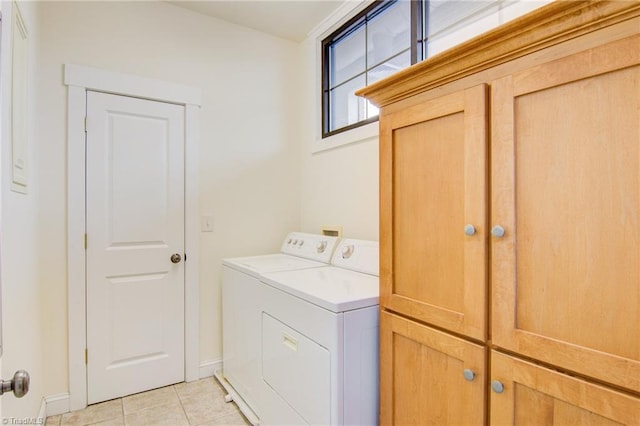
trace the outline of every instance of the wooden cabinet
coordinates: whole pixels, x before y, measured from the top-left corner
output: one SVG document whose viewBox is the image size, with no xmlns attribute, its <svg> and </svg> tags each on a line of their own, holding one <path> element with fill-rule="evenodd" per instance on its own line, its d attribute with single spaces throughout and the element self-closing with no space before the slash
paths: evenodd
<svg viewBox="0 0 640 426">
<path fill-rule="evenodd" d="M 381 254 L 380 381 L 380 423 L 404 425 L 441 424 L 638 424 L 640 410 L 640 2 L 556 2 L 499 29 L 359 91 L 380 107 L 380 250 Z M 471 382 L 464 380 L 465 369 L 476 372 Z M 492 381 L 501 382 L 501 394 L 492 390 Z"/>
<path fill-rule="evenodd" d="M 412 317 L 482 341 L 486 340 L 487 289 L 486 285 L 487 151 L 487 85 L 479 85 L 387 115 L 381 122 L 380 149 L 381 171 L 380 187 L 382 244 L 381 249 L 381 304 L 391 310 L 404 313 Z M 465 224 L 474 228 L 470 236 L 465 234 Z"/>
<path fill-rule="evenodd" d="M 494 345 L 640 393 L 640 114 L 640 34 L 514 73 L 492 82 L 492 146 L 492 224 L 504 226 L 505 237 L 492 239 L 492 339 Z"/>
<path fill-rule="evenodd" d="M 594 426 L 634 425 L 640 420 L 640 400 L 624 393 L 577 378 L 573 377 L 494 351 L 492 355 L 492 380 L 500 383 L 494 384 L 499 389 L 502 385 L 504 390 L 500 393 L 493 392 L 490 399 L 491 415 L 490 424 L 495 425 L 530 425 L 567 426 L 571 425 Z"/>
<path fill-rule="evenodd" d="M 485 416 L 486 347 L 481 346 L 387 312 L 382 312 L 380 320 L 380 342 L 381 346 L 380 361 L 381 370 L 380 374 L 381 404 L 380 425 L 462 425 L 481 424 Z"/>
</svg>

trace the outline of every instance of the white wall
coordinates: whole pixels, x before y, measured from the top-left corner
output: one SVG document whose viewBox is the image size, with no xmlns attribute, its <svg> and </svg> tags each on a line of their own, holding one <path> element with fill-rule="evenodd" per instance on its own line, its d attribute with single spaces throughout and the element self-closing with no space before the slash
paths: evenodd
<svg viewBox="0 0 640 426">
<path fill-rule="evenodd" d="M 320 105 L 319 56 L 317 48 L 319 34 L 328 33 L 347 19 L 345 14 L 355 14 L 356 10 L 364 8 L 369 1 L 349 1 L 338 8 L 334 14 L 318 26 L 313 35 L 309 36 L 300 46 L 301 81 L 302 121 L 301 144 L 304 150 L 302 154 L 302 192 L 301 221 L 303 230 L 309 232 L 319 232 L 322 225 L 342 226 L 344 237 L 374 240 L 378 240 L 378 136 L 369 137 L 350 144 L 339 146 L 328 150 L 316 151 L 320 134 Z M 353 137 L 348 135 L 358 131 L 342 134 L 348 139 Z"/>
<path fill-rule="evenodd" d="M 8 394 L 2 398 L 2 413 L 4 418 L 34 416 L 38 414 L 44 392 L 43 368 L 42 363 L 44 349 L 41 326 L 41 294 L 42 284 L 46 278 L 38 268 L 39 256 L 39 240 L 37 229 L 40 187 L 38 169 L 35 165 L 38 156 L 35 142 L 37 122 L 34 112 L 39 99 L 33 83 L 38 63 L 35 53 L 38 47 L 37 7 L 32 3 L 20 3 L 20 7 L 28 32 L 28 61 L 29 65 L 28 92 L 28 194 L 21 194 L 11 191 L 11 131 L 10 122 L 11 80 L 10 45 L 12 6 L 11 2 L 2 2 L 3 23 L 2 38 L 2 115 L 1 153 L 2 215 L 0 219 L 1 244 L 2 318 L 4 353 L 2 359 L 2 379 L 10 379 L 17 369 L 26 369 L 32 377 L 30 392 L 20 400 Z"/>
<path fill-rule="evenodd" d="M 221 359 L 220 264 L 222 257 L 272 252 L 277 250 L 284 234 L 300 227 L 300 145 L 297 136 L 297 110 L 295 102 L 298 76 L 296 72 L 297 44 L 197 14 L 164 2 L 47 2 L 38 3 L 41 15 L 39 59 L 37 88 L 40 95 L 37 107 L 39 123 L 37 141 L 41 211 L 38 217 L 39 266 L 46 283 L 43 287 L 46 356 L 44 362 L 46 396 L 68 392 L 67 350 L 66 227 L 66 89 L 62 82 L 63 64 L 73 63 L 200 87 L 204 96 L 200 117 L 200 204 L 202 213 L 213 216 L 214 232 L 201 234 L 200 309 L 200 359 L 202 363 Z"/>
<path fill-rule="evenodd" d="M 332 225 L 343 226 L 343 237 L 378 240 L 378 137 L 314 154 L 307 152 L 304 156 L 302 223 L 303 230 L 318 233 L 323 225 Z"/>
</svg>

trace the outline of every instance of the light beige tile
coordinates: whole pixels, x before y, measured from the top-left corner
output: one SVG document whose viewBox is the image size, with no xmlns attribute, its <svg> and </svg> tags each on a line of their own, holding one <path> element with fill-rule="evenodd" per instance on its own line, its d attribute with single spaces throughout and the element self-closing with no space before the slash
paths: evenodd
<svg viewBox="0 0 640 426">
<path fill-rule="evenodd" d="M 124 412 L 125 415 L 132 413 L 136 411 L 163 405 L 167 405 L 179 402 L 176 392 L 172 386 L 161 388 L 150 391 L 128 396 L 122 399 Z"/>
<path fill-rule="evenodd" d="M 223 389 L 219 386 L 214 378 L 209 377 L 209 378 L 202 379 L 192 382 L 187 383 L 185 382 L 174 385 L 176 391 L 181 400 L 191 397 L 201 395 L 213 395 L 219 397 L 224 398 Z"/>
<path fill-rule="evenodd" d="M 118 399 L 92 405 L 83 410 L 63 414 L 60 425 L 72 425 L 77 426 L 93 424 L 103 421 L 123 417 L 122 402 L 120 399 Z"/>
<path fill-rule="evenodd" d="M 62 418 L 62 415 L 58 415 L 54 416 L 46 417 L 45 426 L 59 426 Z"/>
<path fill-rule="evenodd" d="M 250 422 L 238 411 L 238 412 L 220 417 L 198 425 L 199 426 L 251 426 Z"/>
<path fill-rule="evenodd" d="M 235 404 L 231 402 L 225 402 L 223 397 L 218 394 L 209 393 L 196 395 L 189 397 L 182 398 L 182 405 L 189 421 L 193 425 L 197 425 L 218 418 L 237 413 L 237 408 Z"/>
<path fill-rule="evenodd" d="M 120 417 L 118 418 L 112 419 L 101 422 L 95 423 L 89 426 L 125 426 L 124 417 Z"/>
<path fill-rule="evenodd" d="M 150 408 L 139 410 L 125 416 L 125 425 L 130 426 L 168 425 L 183 426 L 188 426 L 189 423 L 181 406 L 177 401 L 169 404 L 157 406 Z"/>
</svg>

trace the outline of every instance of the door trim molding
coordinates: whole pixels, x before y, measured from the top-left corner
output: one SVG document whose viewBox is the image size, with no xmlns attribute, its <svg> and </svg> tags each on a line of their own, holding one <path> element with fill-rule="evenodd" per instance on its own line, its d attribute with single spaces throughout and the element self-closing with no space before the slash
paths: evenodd
<svg viewBox="0 0 640 426">
<path fill-rule="evenodd" d="M 199 130 L 199 111 L 201 103 L 201 89 L 163 81 L 70 64 L 64 64 L 64 84 L 68 87 L 67 122 L 67 259 L 69 403 L 71 412 L 87 407 L 87 367 L 85 363 L 86 333 L 86 252 L 84 246 L 84 237 L 86 220 L 85 137 L 86 91 L 90 90 L 185 105 L 185 251 L 188 255 L 188 260 L 185 264 L 185 381 L 199 380 L 199 231 L 198 152 Z"/>
</svg>

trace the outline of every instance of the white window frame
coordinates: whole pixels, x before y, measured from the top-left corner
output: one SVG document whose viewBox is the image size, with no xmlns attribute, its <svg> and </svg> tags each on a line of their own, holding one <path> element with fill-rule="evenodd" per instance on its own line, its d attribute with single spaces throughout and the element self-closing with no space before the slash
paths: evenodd
<svg viewBox="0 0 640 426">
<path fill-rule="evenodd" d="M 323 138 L 322 119 L 322 99 L 321 95 L 322 81 L 322 41 L 344 24 L 373 3 L 373 0 L 346 1 L 307 35 L 315 41 L 315 56 L 314 115 L 314 136 L 311 145 L 311 152 L 315 153 L 332 149 L 345 145 L 378 137 L 379 131 L 377 121 Z"/>
</svg>

